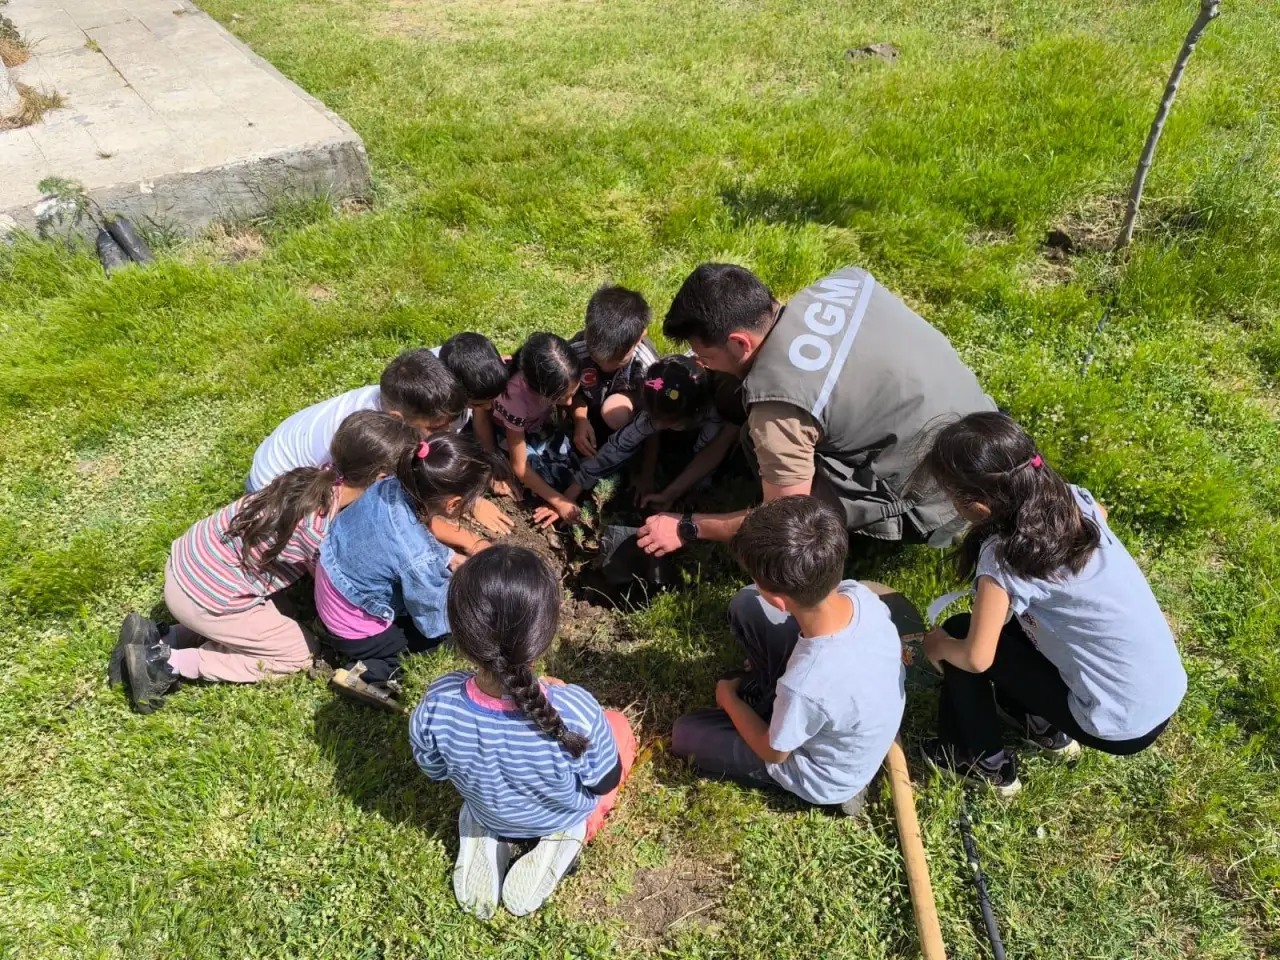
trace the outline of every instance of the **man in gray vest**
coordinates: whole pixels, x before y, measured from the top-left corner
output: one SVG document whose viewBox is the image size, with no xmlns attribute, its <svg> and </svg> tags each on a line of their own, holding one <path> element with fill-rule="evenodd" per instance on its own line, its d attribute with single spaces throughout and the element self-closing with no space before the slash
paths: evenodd
<svg viewBox="0 0 1280 960">
<path fill-rule="evenodd" d="M 859 267 L 843 268 L 800 292 L 786 307 L 779 304 L 764 283 L 746 268 L 726 264 L 702 264 L 686 279 L 667 313 L 662 330 L 669 339 L 688 342 L 701 364 L 743 380 L 742 401 L 748 412 L 744 437 L 759 469 L 765 503 L 787 495 L 813 494 L 841 508 L 849 531 L 879 539 L 948 545 L 963 526 L 948 499 L 939 492 L 924 498 L 907 496 L 907 479 L 925 452 L 922 437 L 940 419 L 996 408 L 945 337 Z M 694 539 L 728 541 L 749 511 L 721 514 L 655 514 L 645 522 L 638 545 L 659 557 Z"/>
</svg>

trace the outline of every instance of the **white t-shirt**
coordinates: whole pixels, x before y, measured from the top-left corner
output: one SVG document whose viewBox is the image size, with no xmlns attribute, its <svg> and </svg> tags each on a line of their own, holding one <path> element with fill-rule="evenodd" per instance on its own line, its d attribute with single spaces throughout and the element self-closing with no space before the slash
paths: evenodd
<svg viewBox="0 0 1280 960">
<path fill-rule="evenodd" d="M 364 410 L 381 411 L 380 386 L 374 385 L 355 389 L 315 404 L 288 417 L 261 443 L 255 453 L 247 485 L 250 494 L 259 491 L 277 477 L 293 469 L 309 466 L 320 466 L 329 462 L 331 442 L 339 426 L 350 414 Z"/>
<path fill-rule="evenodd" d="M 800 637 L 777 686 L 768 739 L 771 748 L 791 754 L 783 763 L 766 766 L 771 777 L 784 788 L 812 803 L 829 806 L 847 801 L 869 783 L 883 761 L 900 725 L 905 703 L 905 674 L 899 634 L 883 601 L 859 582 L 847 579 L 837 588 L 853 601 L 853 619 L 843 630 L 828 636 L 812 638 Z"/>
</svg>

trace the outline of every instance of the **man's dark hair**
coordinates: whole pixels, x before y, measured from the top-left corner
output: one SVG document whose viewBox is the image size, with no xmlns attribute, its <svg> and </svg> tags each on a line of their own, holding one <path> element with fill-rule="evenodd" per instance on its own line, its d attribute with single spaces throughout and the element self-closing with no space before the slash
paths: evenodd
<svg viewBox="0 0 1280 960">
<path fill-rule="evenodd" d="M 606 285 L 599 288 L 592 296 L 587 305 L 584 338 L 589 355 L 599 364 L 617 365 L 645 334 L 651 319 L 651 311 L 644 297 L 639 293 L 620 286 Z"/>
<path fill-rule="evenodd" d="M 786 496 L 757 508 L 749 514 L 730 544 L 731 551 L 742 568 L 760 588 L 788 597 L 803 607 L 814 607 L 828 597 L 842 580 L 848 548 L 848 534 L 842 517 L 833 507 L 811 496 Z"/>
<path fill-rule="evenodd" d="M 439 356 L 441 360 L 461 383 L 471 402 L 481 402 L 495 399 L 504 392 L 509 376 L 509 368 L 496 348 L 487 337 L 475 332 L 461 332 L 452 336 L 441 346 Z"/>
<path fill-rule="evenodd" d="M 663 332 L 670 339 L 687 342 L 695 338 L 710 346 L 719 347 L 727 342 L 730 334 L 739 331 L 759 333 L 767 329 L 772 320 L 775 301 L 770 289 L 748 269 L 732 264 L 705 263 L 699 266 L 687 277 L 673 300 L 663 324 Z"/>
<path fill-rule="evenodd" d="M 402 353 L 387 365 L 380 379 L 380 390 L 383 409 L 410 418 L 433 418 L 446 417 L 456 419 L 467 405 L 467 395 L 462 385 L 439 358 L 426 349 L 416 349 Z"/>
</svg>

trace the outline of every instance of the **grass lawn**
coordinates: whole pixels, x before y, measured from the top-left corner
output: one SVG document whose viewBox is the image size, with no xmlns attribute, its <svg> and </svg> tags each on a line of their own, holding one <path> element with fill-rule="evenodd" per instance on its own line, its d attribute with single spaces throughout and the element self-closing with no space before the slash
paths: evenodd
<svg viewBox="0 0 1280 960">
<path fill-rule="evenodd" d="M 455 909 L 450 883 L 458 799 L 415 770 L 402 720 L 351 706 L 303 675 L 272 685 L 187 687 L 154 716 L 137 716 L 105 686 L 104 667 L 123 613 L 157 605 L 169 541 L 241 490 L 255 444 L 284 416 L 310 402 L 371 381 L 396 351 L 476 328 L 510 349 L 530 330 L 574 331 L 590 291 L 606 278 L 639 287 L 661 315 L 686 272 L 712 257 L 749 264 L 784 298 L 834 267 L 861 263 L 946 332 L 1000 403 L 1026 423 L 1053 462 L 1102 498 L 1174 622 L 1191 679 L 1187 701 L 1156 748 L 1126 761 L 1088 753 L 1074 768 L 1027 760 L 1024 792 L 1007 805 L 978 795 L 969 802 L 1010 956 L 1029 958 L 1246 958 L 1280 954 L 1280 393 L 1280 19 L 1267 2 L 1228 2 L 1192 62 L 1160 151 L 1117 307 L 1087 376 L 1079 367 L 1113 274 L 1096 243 L 1114 230 L 1138 150 L 1195 4 L 1170 0 L 935 0 L 807 3 L 787 0 L 205 0 L 205 8 L 359 130 L 369 149 L 379 194 L 368 212 L 299 206 L 268 222 L 163 249 L 158 265 L 105 278 L 92 255 L 24 241 L 0 250 L 0 957 L 907 957 L 918 949 L 887 796 L 862 827 L 734 786 L 697 781 L 664 753 L 663 739 L 679 711 L 711 702 L 714 677 L 734 659 L 722 612 L 738 582 L 723 555 L 705 550 L 688 586 L 625 618 L 616 636 L 562 644 L 553 666 L 641 724 L 646 750 L 612 822 L 552 904 L 534 918 L 478 923 Z M 987 956 L 955 827 L 959 790 L 916 769 L 917 798 L 945 936 L 954 957 Z M 858 554 L 852 565 L 924 602 L 954 583 L 937 553 L 913 548 Z M 930 728 L 935 686 L 918 666 L 911 676 L 907 738 Z M 1084 252 L 1054 261 L 1039 246 L 1049 228 L 1066 227 Z M 443 652 L 414 663 L 413 692 L 453 664 Z M 846 48 L 893 42 L 898 62 L 846 59 Z"/>
</svg>

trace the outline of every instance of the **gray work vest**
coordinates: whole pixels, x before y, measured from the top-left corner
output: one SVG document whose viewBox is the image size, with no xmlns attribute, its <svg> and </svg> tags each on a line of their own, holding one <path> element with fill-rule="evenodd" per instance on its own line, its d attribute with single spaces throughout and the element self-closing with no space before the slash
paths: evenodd
<svg viewBox="0 0 1280 960">
<path fill-rule="evenodd" d="M 944 417 L 996 409 L 946 338 L 860 268 L 844 268 L 800 292 L 786 306 L 759 351 L 742 387 L 745 405 L 779 400 L 811 413 L 823 432 L 814 460 L 821 480 L 829 481 L 843 505 L 849 530 L 882 539 L 928 539 L 958 519 L 947 497 L 931 493 L 926 500 L 907 499 L 904 489 L 911 473 L 926 452 L 926 430 Z"/>
</svg>

